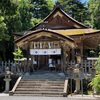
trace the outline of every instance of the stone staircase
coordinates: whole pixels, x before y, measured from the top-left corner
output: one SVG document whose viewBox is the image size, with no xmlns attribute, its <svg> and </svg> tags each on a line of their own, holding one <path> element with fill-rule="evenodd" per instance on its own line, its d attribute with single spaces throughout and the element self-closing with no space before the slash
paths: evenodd
<svg viewBox="0 0 100 100">
<path fill-rule="evenodd" d="M 16 89 L 15 93 L 14 94 L 14 95 L 19 96 L 51 96 L 56 97 L 56 96 L 58 97 L 63 96 L 64 84 L 65 77 L 64 76 L 59 74 L 60 73 L 35 73 L 32 75 L 24 75 L 23 79 L 21 80 L 17 88 Z"/>
</svg>

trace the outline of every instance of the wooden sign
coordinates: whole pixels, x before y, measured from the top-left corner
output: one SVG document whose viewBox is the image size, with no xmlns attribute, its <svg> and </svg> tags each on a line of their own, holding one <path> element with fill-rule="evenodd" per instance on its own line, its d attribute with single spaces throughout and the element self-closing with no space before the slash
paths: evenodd
<svg viewBox="0 0 100 100">
<path fill-rule="evenodd" d="M 60 55 L 61 53 L 61 49 L 60 48 L 58 49 L 30 49 L 30 54 L 33 55 Z"/>
</svg>

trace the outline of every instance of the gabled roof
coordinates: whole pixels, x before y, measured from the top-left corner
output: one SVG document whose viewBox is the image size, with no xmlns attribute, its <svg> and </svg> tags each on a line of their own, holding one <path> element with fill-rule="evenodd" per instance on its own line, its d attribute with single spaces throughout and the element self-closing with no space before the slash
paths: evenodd
<svg viewBox="0 0 100 100">
<path fill-rule="evenodd" d="M 15 43 L 16 43 L 25 38 L 27 38 L 35 34 L 39 35 L 36 33 L 42 32 L 46 32 L 54 34 L 58 34 L 57 35 L 69 40 L 70 41 L 74 42 L 74 40 L 68 36 L 63 35 L 57 32 L 50 30 L 39 29 L 35 31 L 30 31 L 29 34 L 27 34 L 23 36 L 16 40 L 15 39 Z"/>
<path fill-rule="evenodd" d="M 28 30 L 36 30 L 36 29 L 40 27 L 38 26 L 40 26 L 42 22 L 49 22 L 47 24 L 49 28 L 54 29 L 56 29 L 55 25 L 56 27 L 56 24 L 58 25 L 58 29 L 81 29 L 88 28 L 88 27 L 81 23 L 77 21 L 71 17 L 60 8 L 58 7 L 56 8 L 44 19 L 38 24 L 34 27 L 33 27 L 30 29 Z M 55 22 L 57 21 L 57 20 L 58 17 L 58 23 Z"/>
<path fill-rule="evenodd" d="M 27 41 L 32 41 L 38 39 L 39 41 L 39 38 L 43 36 L 43 37 L 46 36 L 44 37 L 56 38 L 57 40 L 61 40 L 68 41 L 69 42 L 71 47 L 75 47 L 74 41 L 71 37 L 67 36 L 65 36 L 57 32 L 52 31 L 52 30 L 39 29 L 37 30 L 28 32 L 30 33 L 23 36 L 16 40 L 15 41 L 16 45 L 19 46 L 20 46 L 26 43 Z M 49 37 L 48 35 L 49 33 Z M 54 38 L 53 40 L 55 40 Z M 40 35 L 39 36 L 39 34 L 40 34 Z M 33 40 L 31 40 L 31 39 L 32 39 Z"/>
</svg>

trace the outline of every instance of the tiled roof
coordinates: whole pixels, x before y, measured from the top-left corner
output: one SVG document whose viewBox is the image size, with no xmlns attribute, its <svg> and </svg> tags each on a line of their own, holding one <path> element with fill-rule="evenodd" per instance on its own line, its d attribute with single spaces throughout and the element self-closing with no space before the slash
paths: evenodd
<svg viewBox="0 0 100 100">
<path fill-rule="evenodd" d="M 61 30 L 52 30 L 55 31 L 63 35 L 71 36 L 76 35 L 91 34 L 91 33 L 100 32 L 100 30 L 96 30 L 89 28 L 91 29 L 73 29 Z"/>
</svg>

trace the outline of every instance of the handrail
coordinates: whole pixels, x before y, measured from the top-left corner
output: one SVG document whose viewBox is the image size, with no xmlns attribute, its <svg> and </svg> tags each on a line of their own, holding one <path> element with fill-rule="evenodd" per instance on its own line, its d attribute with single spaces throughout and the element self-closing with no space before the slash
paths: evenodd
<svg viewBox="0 0 100 100">
<path fill-rule="evenodd" d="M 17 80 L 17 81 L 14 86 L 13 88 L 9 93 L 9 95 L 13 95 L 13 94 L 15 91 L 22 77 L 19 77 Z"/>
<path fill-rule="evenodd" d="M 66 78 L 64 85 L 63 96 L 66 97 L 67 96 L 68 84 L 68 78 Z"/>
</svg>

